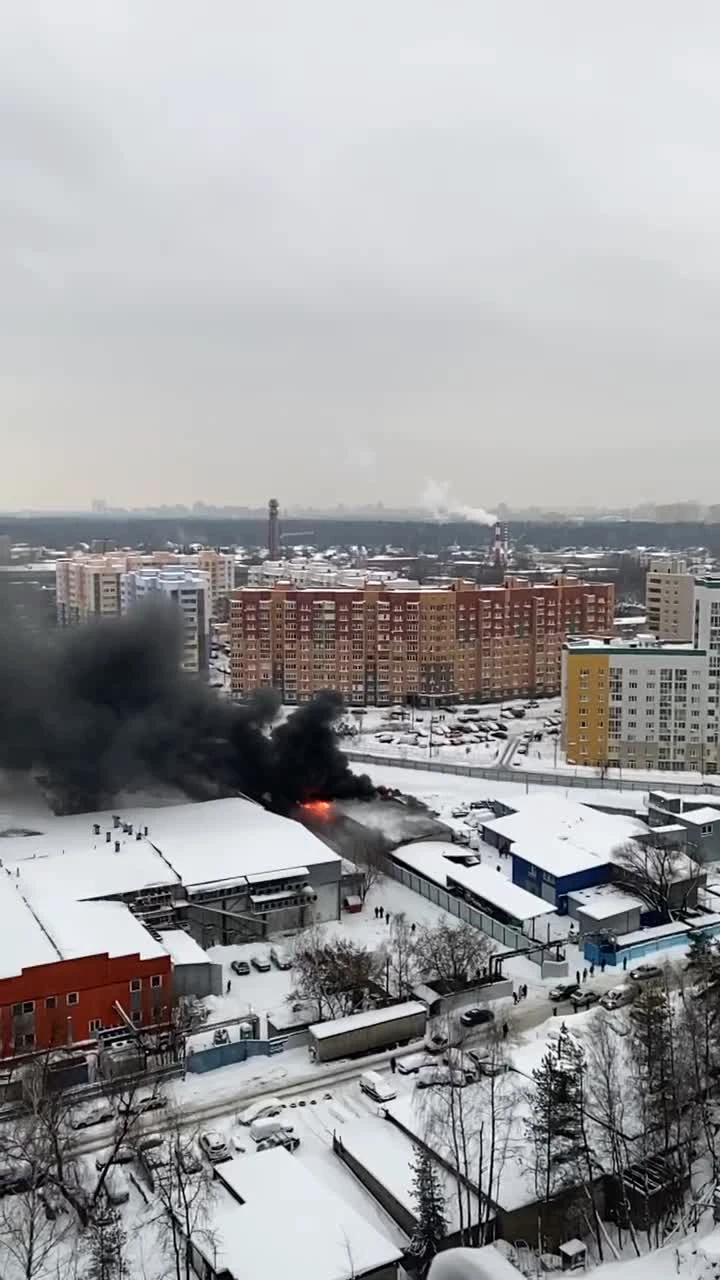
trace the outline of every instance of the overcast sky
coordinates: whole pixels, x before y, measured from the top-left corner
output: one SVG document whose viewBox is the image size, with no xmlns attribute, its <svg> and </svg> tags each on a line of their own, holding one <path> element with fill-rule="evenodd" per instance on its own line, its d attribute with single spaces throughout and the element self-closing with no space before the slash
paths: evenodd
<svg viewBox="0 0 720 1280">
<path fill-rule="evenodd" d="M 618 504 L 689 497 L 718 502 L 720 365 L 720 5 L 696 0 L 357 0 L 3 0 L 0 24 L 0 397 L 3 426 L 0 507 L 87 506 L 93 496 L 128 505 L 178 501 L 261 504 L 272 491 L 284 503 L 417 503 L 430 482 L 447 487 L 458 503 Z"/>
</svg>

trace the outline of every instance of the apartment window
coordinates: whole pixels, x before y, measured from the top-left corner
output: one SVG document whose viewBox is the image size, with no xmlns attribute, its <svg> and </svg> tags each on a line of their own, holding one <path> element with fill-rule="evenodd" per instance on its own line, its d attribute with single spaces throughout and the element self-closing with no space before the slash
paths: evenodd
<svg viewBox="0 0 720 1280">
<path fill-rule="evenodd" d="M 68 1006 L 73 1006 L 77 1005 L 79 1001 L 79 997 L 77 992 L 71 992 L 66 995 L 66 1002 Z"/>
<path fill-rule="evenodd" d="M 706 836 L 712 834 L 712 824 L 703 824 L 701 827 L 701 835 Z"/>
<path fill-rule="evenodd" d="M 97 1018 L 89 1020 L 89 1034 L 92 1035 L 98 1031 L 102 1029 L 102 1019 Z"/>
<path fill-rule="evenodd" d="M 150 979 L 150 984 L 151 988 L 160 988 L 162 985 L 162 975 L 153 975 Z"/>
<path fill-rule="evenodd" d="M 131 1012 L 131 1016 L 132 1022 L 136 1025 L 141 1025 L 143 1016 L 142 1011 L 138 1010 L 134 1010 Z"/>
<path fill-rule="evenodd" d="M 12 1012 L 13 1016 L 21 1016 L 25 1014 L 33 1013 L 35 1008 L 34 1001 L 26 1001 L 12 1005 Z"/>
<path fill-rule="evenodd" d="M 22 1048 L 29 1049 L 33 1049 L 35 1046 L 35 1037 L 34 1033 L 28 1033 L 20 1036 L 20 1044 Z"/>
<path fill-rule="evenodd" d="M 142 990 L 142 979 L 134 979 L 130 981 L 130 992 L 138 992 Z"/>
<path fill-rule="evenodd" d="M 53 1010 L 57 1008 L 57 997 L 53 995 L 54 996 L 48 996 L 45 1001 L 45 1006 L 46 1010 Z"/>
</svg>

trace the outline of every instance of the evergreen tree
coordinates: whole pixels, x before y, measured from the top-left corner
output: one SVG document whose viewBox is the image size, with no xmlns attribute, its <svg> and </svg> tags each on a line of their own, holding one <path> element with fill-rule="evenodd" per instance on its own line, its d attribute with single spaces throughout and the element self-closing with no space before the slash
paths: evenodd
<svg viewBox="0 0 720 1280">
<path fill-rule="evenodd" d="M 565 1187 L 573 1184 L 584 1156 L 584 1104 L 583 1083 L 584 1053 L 563 1022 L 557 1045 L 550 1048 L 533 1074 L 534 1085 L 531 1094 L 530 1118 L 527 1123 L 527 1134 L 533 1149 L 535 1185 L 538 1200 L 546 1204 Z"/>
<path fill-rule="evenodd" d="M 444 1198 L 437 1170 L 428 1153 L 418 1146 L 412 1165 L 412 1174 L 413 1196 L 417 1210 L 417 1227 L 410 1246 L 411 1251 L 420 1262 L 422 1269 L 421 1274 L 425 1275 L 432 1259 L 441 1247 L 447 1231 L 447 1223 Z"/>
<path fill-rule="evenodd" d="M 94 1218 L 90 1225 L 89 1260 L 85 1280 L 127 1280 L 128 1276 L 125 1260 L 126 1237 L 118 1211 L 106 1202 L 98 1207 Z"/>
</svg>

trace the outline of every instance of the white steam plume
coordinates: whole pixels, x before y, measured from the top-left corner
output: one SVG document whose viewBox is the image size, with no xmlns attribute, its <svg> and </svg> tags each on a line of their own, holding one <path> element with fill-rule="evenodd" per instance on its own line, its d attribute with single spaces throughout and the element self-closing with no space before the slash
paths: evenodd
<svg viewBox="0 0 720 1280">
<path fill-rule="evenodd" d="M 443 481 L 428 480 L 421 496 L 421 504 L 439 524 L 455 519 L 490 526 L 497 522 L 497 516 L 480 507 L 472 507 L 456 501 L 450 491 L 449 482 Z"/>
</svg>

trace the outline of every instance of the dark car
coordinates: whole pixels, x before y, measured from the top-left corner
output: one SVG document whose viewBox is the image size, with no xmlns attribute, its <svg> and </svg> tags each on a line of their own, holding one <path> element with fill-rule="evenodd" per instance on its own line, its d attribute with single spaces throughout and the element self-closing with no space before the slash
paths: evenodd
<svg viewBox="0 0 720 1280">
<path fill-rule="evenodd" d="M 232 960 L 230 967 L 233 973 L 239 976 L 247 976 L 251 972 L 249 963 L 244 960 Z"/>
<path fill-rule="evenodd" d="M 577 983 L 565 983 L 556 985 L 549 993 L 550 1000 L 557 1002 L 565 1001 L 571 999 L 574 995 L 578 993 L 580 989 Z"/>
<path fill-rule="evenodd" d="M 494 1021 L 494 1013 L 490 1010 L 486 1008 L 471 1008 L 462 1013 L 459 1020 L 462 1025 L 468 1027 L 473 1027 L 489 1023 Z"/>
</svg>

